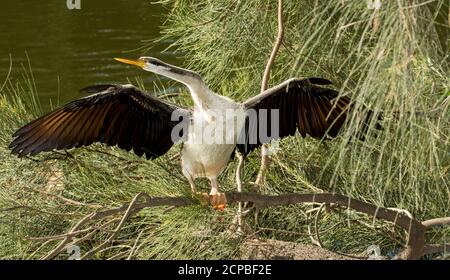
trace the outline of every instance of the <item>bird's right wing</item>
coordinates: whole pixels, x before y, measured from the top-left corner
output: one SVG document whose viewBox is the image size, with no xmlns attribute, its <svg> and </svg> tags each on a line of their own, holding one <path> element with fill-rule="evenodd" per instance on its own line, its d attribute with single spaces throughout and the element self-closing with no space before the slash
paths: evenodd
<svg viewBox="0 0 450 280">
<path fill-rule="evenodd" d="M 147 159 L 152 159 L 165 154 L 182 135 L 183 131 L 175 137 L 172 133 L 174 127 L 181 124 L 186 130 L 191 112 L 187 110 L 146 94 L 133 86 L 109 85 L 90 86 L 81 91 L 93 94 L 72 102 L 29 123 L 13 134 L 15 138 L 9 146 L 12 152 L 20 156 L 33 155 L 45 151 L 50 151 L 54 149 L 69 149 L 75 147 L 86 146 L 96 142 L 104 143 L 110 146 L 117 146 L 128 151 L 132 149 L 139 156 L 145 155 Z M 173 112 L 179 117 L 172 120 Z"/>
</svg>

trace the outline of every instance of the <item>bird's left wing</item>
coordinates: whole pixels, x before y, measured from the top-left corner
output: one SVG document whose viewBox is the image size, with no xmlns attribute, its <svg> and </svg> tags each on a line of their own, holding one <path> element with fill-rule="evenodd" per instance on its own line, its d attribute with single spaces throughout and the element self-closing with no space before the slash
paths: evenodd
<svg viewBox="0 0 450 280">
<path fill-rule="evenodd" d="M 309 78 L 307 79 L 291 79 L 252 98 L 243 103 L 247 113 L 245 124 L 238 141 L 237 147 L 241 153 L 247 154 L 257 147 L 274 139 L 285 137 L 290 135 L 294 135 L 297 129 L 303 137 L 309 135 L 315 138 L 321 138 L 327 135 L 331 137 L 335 137 L 344 123 L 350 103 L 350 98 L 343 96 L 339 97 L 338 92 L 320 85 L 332 84 L 328 80 L 319 78 Z M 262 138 L 260 134 L 260 130 L 265 130 L 269 137 Z M 275 125 L 278 131 L 274 133 Z"/>
<path fill-rule="evenodd" d="M 172 134 L 174 127 L 183 122 L 188 123 L 190 111 L 151 96 L 133 86 L 128 86 L 106 84 L 87 87 L 81 91 L 93 94 L 72 102 L 35 120 L 16 131 L 12 137 L 16 137 L 9 146 L 12 152 L 20 156 L 33 155 L 45 151 L 50 151 L 54 149 L 67 149 L 89 145 L 95 142 L 100 142 L 112 146 L 117 146 L 128 151 L 132 149 L 139 156 L 145 155 L 147 159 L 152 159 L 165 154 L 176 141 Z M 172 118 L 175 111 L 179 118 Z M 180 129 L 180 134 L 184 133 Z"/>
</svg>

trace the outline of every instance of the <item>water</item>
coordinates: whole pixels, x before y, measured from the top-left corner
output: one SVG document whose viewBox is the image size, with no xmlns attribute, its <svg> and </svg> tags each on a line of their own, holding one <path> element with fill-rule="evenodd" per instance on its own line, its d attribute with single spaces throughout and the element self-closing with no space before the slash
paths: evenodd
<svg viewBox="0 0 450 280">
<path fill-rule="evenodd" d="M 81 0 L 81 10 L 68 10 L 65 0 L 51 0 L 41 1 L 16 0 L 1 2 L 0 10 L 0 85 L 4 81 L 10 65 L 10 55 L 12 56 L 14 77 L 20 77 L 24 67 L 28 69 L 28 55 L 39 96 L 44 109 L 48 110 L 50 102 L 61 105 L 82 96 L 79 89 L 91 84 L 102 83 L 127 83 L 127 78 L 141 77 L 148 88 L 154 88 L 150 85 L 157 77 L 140 69 L 116 62 L 111 58 L 118 57 L 136 58 L 143 55 L 153 56 L 174 64 L 179 63 L 180 59 L 170 52 L 161 52 L 172 42 L 163 42 L 154 46 L 148 51 L 137 49 L 145 45 L 144 40 L 151 40 L 159 37 L 161 24 L 164 19 L 164 8 L 147 0 Z"/>
</svg>

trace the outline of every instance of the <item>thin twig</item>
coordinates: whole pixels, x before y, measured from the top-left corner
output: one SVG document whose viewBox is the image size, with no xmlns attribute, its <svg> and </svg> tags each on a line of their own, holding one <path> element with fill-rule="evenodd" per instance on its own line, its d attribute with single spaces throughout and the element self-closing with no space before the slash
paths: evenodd
<svg viewBox="0 0 450 280">
<path fill-rule="evenodd" d="M 275 43 L 268 61 L 266 65 L 261 84 L 261 93 L 265 91 L 268 87 L 269 77 L 270 79 L 270 73 L 274 63 L 277 54 L 279 50 L 283 40 L 284 34 L 283 9 L 283 0 L 278 0 L 278 7 L 277 11 L 278 21 L 278 32 Z M 265 178 L 265 173 L 270 163 L 270 158 L 268 150 L 268 144 L 264 144 L 261 149 L 261 166 L 254 184 L 260 185 L 264 182 Z"/>
<path fill-rule="evenodd" d="M 321 241 L 320 234 L 318 228 L 318 221 L 322 211 L 326 204 L 324 202 L 319 208 L 315 216 L 314 223 L 314 228 L 316 240 L 319 246 L 319 247 L 324 248 L 324 247 Z"/>
<path fill-rule="evenodd" d="M 127 258 L 127 260 L 131 260 L 131 259 L 134 255 L 137 250 L 138 241 L 139 241 L 141 237 L 144 232 L 145 231 L 141 231 L 138 235 L 133 245 Z"/>
<path fill-rule="evenodd" d="M 133 199 L 127 208 L 127 209 L 120 222 L 116 228 L 113 234 L 104 242 L 88 252 L 83 256 L 82 255 L 81 260 L 88 259 L 94 254 L 106 247 L 109 243 L 110 245 L 114 239 L 115 239 L 125 222 L 131 215 L 133 211 L 133 206 L 137 203 L 138 199 L 142 197 L 143 196 L 147 196 L 147 195 L 143 193 L 138 193 Z"/>
<path fill-rule="evenodd" d="M 27 239 L 34 241 L 42 241 L 53 240 L 57 240 L 75 237 L 76 235 L 87 232 L 91 231 L 93 228 L 89 227 L 91 228 L 88 228 L 64 234 L 50 236 L 38 237 L 30 237 Z"/>
<path fill-rule="evenodd" d="M 0 92 L 2 92 L 4 87 L 5 87 L 10 77 L 12 70 L 12 57 L 11 53 L 9 53 L 9 57 L 10 61 L 9 69 L 5 79 L 4 82 L 0 88 Z"/>
<path fill-rule="evenodd" d="M 239 153 L 237 154 L 238 158 L 238 165 L 236 171 L 236 177 L 237 189 L 238 193 L 243 191 L 243 186 L 242 181 L 241 174 L 243 167 L 244 162 L 244 158 L 242 154 Z M 238 224 L 237 231 L 238 233 L 242 233 L 243 217 L 242 208 L 243 210 L 243 202 L 239 202 L 238 204 L 237 223 Z"/>
<path fill-rule="evenodd" d="M 57 198 L 69 204 L 81 206 L 84 206 L 94 208 L 98 208 L 102 206 L 98 205 L 94 205 L 88 204 L 70 199 L 62 196 L 60 195 L 54 194 L 41 190 L 38 189 L 25 186 L 24 188 L 29 190 L 35 192 L 42 194 L 46 196 Z"/>
<path fill-rule="evenodd" d="M 429 228 L 434 226 L 443 225 L 450 225 L 450 217 L 444 217 L 440 218 L 437 218 L 424 221 L 421 223 L 427 228 Z"/>
<path fill-rule="evenodd" d="M 72 233 L 76 231 L 84 225 L 90 218 L 90 217 L 94 215 L 95 214 L 89 214 L 82 219 L 68 232 L 68 236 L 55 248 L 42 259 L 47 260 L 48 260 L 52 259 L 58 255 L 72 239 L 73 238 L 69 235 Z"/>
<path fill-rule="evenodd" d="M 0 209 L 0 212 L 8 212 L 16 210 L 26 209 L 31 211 L 32 212 L 53 216 L 61 216 L 70 217 L 79 216 L 78 214 L 70 213 L 63 213 L 51 212 L 39 209 L 32 206 L 26 205 L 17 205 L 12 207 L 4 208 Z"/>
<path fill-rule="evenodd" d="M 278 0 L 278 8 L 277 12 L 278 20 L 278 32 L 275 43 L 268 61 L 264 72 L 261 84 L 261 92 L 265 91 L 268 87 L 268 82 L 270 77 L 270 73 L 277 54 L 281 45 L 284 35 L 283 9 L 283 0 Z"/>
</svg>

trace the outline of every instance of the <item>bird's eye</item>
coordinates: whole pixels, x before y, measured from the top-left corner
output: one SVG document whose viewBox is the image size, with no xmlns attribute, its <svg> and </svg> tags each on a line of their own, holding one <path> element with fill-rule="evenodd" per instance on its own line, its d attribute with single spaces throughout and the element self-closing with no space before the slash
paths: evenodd
<svg viewBox="0 0 450 280">
<path fill-rule="evenodd" d="M 150 58 L 149 60 L 148 58 L 148 63 L 150 63 L 156 66 L 160 66 L 163 67 L 167 66 L 166 64 L 159 60 L 158 59 Z"/>
<path fill-rule="evenodd" d="M 139 60 L 146 62 L 144 63 L 149 63 L 150 61 L 149 57 L 140 57 Z"/>
</svg>

